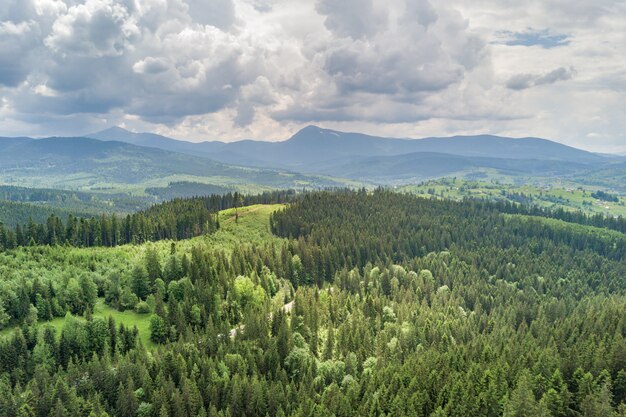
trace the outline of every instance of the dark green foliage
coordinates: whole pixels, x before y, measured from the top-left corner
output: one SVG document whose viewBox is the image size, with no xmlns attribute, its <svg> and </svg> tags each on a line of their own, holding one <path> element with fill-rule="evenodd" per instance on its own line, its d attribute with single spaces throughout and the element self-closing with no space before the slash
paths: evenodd
<svg viewBox="0 0 626 417">
<path fill-rule="evenodd" d="M 150 322 L 150 329 L 151 335 L 150 337 L 153 342 L 158 343 L 164 343 L 167 339 L 167 335 L 168 331 L 165 320 L 160 316 L 155 314 L 151 317 Z"/>
<path fill-rule="evenodd" d="M 180 182 L 172 182 L 166 187 L 158 187 L 146 188 L 146 192 L 159 198 L 162 200 L 169 200 L 179 198 L 188 198 L 197 196 L 217 194 L 217 195 L 231 193 L 235 191 L 231 188 L 228 188 L 212 184 L 198 183 L 196 182 L 182 181 Z"/>
<path fill-rule="evenodd" d="M 528 215 L 552 218 L 583 225 L 587 225 L 610 229 L 626 233 L 626 219 L 622 217 L 608 217 L 601 214 L 587 215 L 585 213 L 574 211 L 570 211 L 560 208 L 553 210 L 543 208 L 536 206 L 529 206 L 514 204 L 506 201 L 501 203 L 496 203 L 493 207 L 502 212 L 507 213 Z"/>
<path fill-rule="evenodd" d="M 599 190 L 591 194 L 591 197 L 595 198 L 599 200 L 611 202 L 619 202 L 619 198 L 615 195 Z"/>
<path fill-rule="evenodd" d="M 68 215 L 73 214 L 83 217 L 91 217 L 91 214 L 86 211 L 82 212 L 78 210 L 71 210 L 63 208 L 52 207 L 34 204 L 0 200 L 0 223 L 4 223 L 8 227 L 13 228 L 18 224 L 22 225 L 27 223 L 31 219 L 37 223 L 45 223 L 51 215 L 61 218 L 67 218 Z"/>
<path fill-rule="evenodd" d="M 130 282 L 131 289 L 136 296 L 140 299 L 145 299 L 150 292 L 151 287 L 149 278 L 148 273 L 145 268 L 141 265 L 137 265 L 131 273 Z"/>
<path fill-rule="evenodd" d="M 475 202 L 438 202 L 379 191 L 320 193 L 308 195 L 271 218 L 273 231 L 287 237 L 253 245 L 243 241 L 231 251 L 199 245 L 187 251 L 180 242 L 157 253 L 149 243 L 128 271 L 108 275 L 101 287 L 109 305 L 137 302 L 136 292 L 155 310 L 150 319 L 151 352 L 139 343 L 136 329 L 91 317 L 87 305 L 85 321 L 68 317 L 58 338 L 48 326 L 25 325 L 0 342 L 0 416 L 33 415 L 226 416 L 370 416 L 616 416 L 623 412 L 626 387 L 626 296 L 624 240 L 618 232 L 600 234 L 588 228 L 537 218 L 503 215 L 496 206 Z M 11 318 L 28 317 L 32 302 L 42 306 L 65 297 L 51 292 L 46 284 L 32 280 L 15 287 L 4 308 Z"/>
<path fill-rule="evenodd" d="M 84 192 L 52 189 L 30 188 L 0 185 L 0 221 L 13 227 L 17 224 L 25 224 L 31 216 L 37 223 L 44 223 L 51 213 L 64 219 L 71 213 L 81 217 L 91 217 L 106 213 L 124 214 L 147 208 L 155 202 L 155 198 L 151 196 L 130 196 L 125 193 L 112 193 Z"/>
<path fill-rule="evenodd" d="M 89 218 L 69 216 L 65 222 L 55 214 L 50 215 L 45 223 L 38 223 L 31 217 L 25 225 L 18 224 L 14 229 L 0 222 L 0 250 L 9 249 L 21 246 L 44 245 L 61 245 L 65 244 L 78 247 L 89 247 L 100 246 L 111 247 L 123 244 L 171 239 L 176 240 L 185 239 L 213 232 L 220 227 L 216 215 L 218 211 L 242 205 L 279 203 L 291 201 L 299 195 L 294 191 L 275 191 L 253 196 L 244 196 L 238 193 L 174 200 L 153 206 L 143 211 L 119 219 L 115 214 Z"/>
</svg>

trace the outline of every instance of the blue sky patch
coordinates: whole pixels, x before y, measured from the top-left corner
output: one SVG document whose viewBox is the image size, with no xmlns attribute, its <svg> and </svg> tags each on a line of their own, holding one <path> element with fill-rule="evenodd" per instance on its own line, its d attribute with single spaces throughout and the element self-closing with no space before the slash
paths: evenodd
<svg viewBox="0 0 626 417">
<path fill-rule="evenodd" d="M 506 31 L 501 31 L 497 33 L 497 36 L 502 39 L 496 42 L 497 43 L 512 46 L 540 46 L 547 49 L 568 45 L 570 42 L 568 35 L 551 33 L 549 29 L 537 30 L 530 28 L 525 31 L 520 32 Z"/>
</svg>

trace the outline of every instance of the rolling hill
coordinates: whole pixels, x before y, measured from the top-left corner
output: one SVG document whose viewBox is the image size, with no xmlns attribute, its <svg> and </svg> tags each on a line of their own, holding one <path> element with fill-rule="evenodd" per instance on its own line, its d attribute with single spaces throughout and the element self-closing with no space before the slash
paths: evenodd
<svg viewBox="0 0 626 417">
<path fill-rule="evenodd" d="M 235 166 L 216 161 L 203 157 L 114 141 L 104 141 L 82 137 L 56 138 L 41 139 L 19 138 L 0 138 L 0 180 L 4 183 L 70 189 L 114 189 L 120 185 L 151 186 L 167 185 L 167 178 L 195 178 L 199 182 L 212 183 L 218 185 L 242 185 L 272 188 L 299 187 L 306 185 L 315 186 L 336 186 L 341 184 L 331 180 L 291 173 L 287 171 Z"/>
<path fill-rule="evenodd" d="M 515 139 L 490 135 L 468 136 L 458 136 L 442 138 L 408 139 L 385 138 L 356 133 L 349 133 L 309 126 L 298 132 L 286 141 L 278 142 L 257 141 L 247 140 L 227 143 L 221 142 L 207 142 L 195 143 L 176 140 L 162 136 L 145 133 L 134 133 L 118 128 L 114 128 L 87 136 L 103 140 L 117 140 L 130 143 L 187 153 L 210 155 L 215 159 L 223 162 L 263 166 L 299 168 L 311 169 L 313 164 L 331 164 L 348 162 L 356 158 L 401 155 L 419 152 L 431 152 L 472 157 L 504 158 L 511 159 L 535 159 L 584 163 L 597 163 L 603 161 L 606 157 L 544 139 L 536 138 L 525 138 Z"/>
<path fill-rule="evenodd" d="M 367 178 L 373 181 L 389 183 L 394 182 L 402 182 L 406 180 L 414 180 L 418 181 L 455 175 L 469 175 L 488 170 L 493 170 L 503 176 L 564 176 L 576 174 L 589 168 L 587 164 L 565 161 L 552 161 L 536 159 L 493 158 L 483 157 L 472 157 L 432 152 L 418 152 L 396 156 L 370 157 L 342 165 L 328 167 L 323 171 L 329 175 L 339 175 L 351 178 Z"/>
<path fill-rule="evenodd" d="M 170 138 L 156 134 L 150 133 L 135 133 L 119 127 L 113 127 L 102 131 L 86 135 L 87 137 L 104 141 L 116 141 L 123 142 L 139 146 L 146 146 L 171 151 L 196 155 L 208 155 L 219 151 L 226 144 L 222 142 L 210 142 L 194 143 Z"/>
</svg>

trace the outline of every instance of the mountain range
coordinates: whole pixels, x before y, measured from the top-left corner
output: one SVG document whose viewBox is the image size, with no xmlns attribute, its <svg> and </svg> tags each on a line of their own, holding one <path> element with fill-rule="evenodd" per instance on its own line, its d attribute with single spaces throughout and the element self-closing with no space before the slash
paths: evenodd
<svg viewBox="0 0 626 417">
<path fill-rule="evenodd" d="M 171 151 L 209 156 L 225 162 L 231 162 L 261 165 L 299 167 L 312 163 L 317 163 L 346 158 L 401 155 L 418 152 L 432 152 L 464 156 L 521 159 L 536 159 L 562 161 L 571 161 L 588 163 L 604 160 L 603 156 L 540 138 L 523 138 L 515 139 L 490 135 L 445 137 L 441 138 L 405 139 L 377 137 L 358 133 L 349 133 L 320 128 L 316 126 L 308 126 L 298 132 L 286 141 L 276 142 L 246 140 L 231 142 L 208 141 L 197 143 L 189 142 L 149 133 L 134 133 L 118 127 L 87 135 L 91 138 L 108 141 L 120 141 L 136 145 L 153 147 Z"/>
<path fill-rule="evenodd" d="M 334 176 L 375 183 L 390 183 L 402 181 L 427 179 L 456 174 L 467 174 L 488 170 L 507 176 L 568 176 L 604 168 L 618 161 L 624 161 L 620 156 L 596 154 L 544 139 L 529 137 L 516 139 L 491 135 L 439 137 L 419 139 L 384 138 L 357 133 L 347 133 L 308 125 L 286 141 L 276 142 L 246 140 L 228 143 L 215 141 L 195 143 L 177 140 L 149 133 L 134 133 L 117 127 L 86 136 L 107 141 L 121 141 L 137 145 L 154 147 L 175 152 L 201 156 L 228 164 L 290 170 L 309 174 Z"/>
<path fill-rule="evenodd" d="M 0 181 L 13 185 L 91 190 L 123 190 L 126 185 L 143 193 L 148 189 L 163 187 L 180 181 L 191 182 L 174 187 L 187 193 L 193 192 L 193 182 L 206 184 L 198 192 L 208 189 L 251 189 L 320 187 L 373 184 L 384 185 L 401 184 L 448 176 L 467 178 L 493 177 L 542 178 L 549 180 L 558 178 L 621 190 L 625 187 L 612 179 L 626 177 L 626 157 L 596 154 L 540 138 L 511 138 L 488 135 L 414 139 L 386 138 L 307 126 L 285 141 L 277 142 L 246 140 L 230 143 L 214 141 L 193 143 L 150 133 L 135 133 L 117 127 L 81 137 L 20 138 L 0 138 Z M 153 191 L 169 196 L 172 190 Z"/>
<path fill-rule="evenodd" d="M 269 188 L 296 187 L 304 184 L 318 187 L 343 185 L 331 180 L 306 176 L 281 170 L 235 166 L 203 157 L 145 146 L 139 146 L 119 141 L 105 141 L 83 137 L 58 137 L 35 139 L 23 138 L 0 138 L 0 179 L 8 184 L 78 189 L 86 187 L 107 187 L 111 184 L 142 184 L 148 186 L 158 184 L 163 178 L 201 178 L 202 182 L 213 181 L 222 185 L 244 185 L 248 184 Z"/>
</svg>

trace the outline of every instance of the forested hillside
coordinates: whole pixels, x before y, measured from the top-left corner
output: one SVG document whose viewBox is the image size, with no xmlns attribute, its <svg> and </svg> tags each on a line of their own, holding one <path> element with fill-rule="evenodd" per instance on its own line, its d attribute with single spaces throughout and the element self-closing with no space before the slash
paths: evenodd
<svg viewBox="0 0 626 417">
<path fill-rule="evenodd" d="M 258 196 L 242 200 L 212 197 L 156 206 L 143 214 L 158 217 L 173 211 L 179 216 L 201 204 L 220 227 L 191 239 L 95 248 L 46 245 L 16 248 L 0 253 L 0 327 L 4 327 L 0 341 L 0 416 L 11 416 L 439 416 L 624 416 L 626 389 L 626 235 L 618 231 L 507 211 L 504 206 L 473 201 L 438 201 L 379 190 L 372 193 L 345 191 Z M 290 205 L 241 205 L 284 201 Z"/>
<path fill-rule="evenodd" d="M 72 213 L 82 217 L 90 217 L 90 213 L 82 213 L 79 211 L 72 211 L 56 207 L 48 207 L 27 203 L 18 203 L 11 201 L 0 201 L 0 223 L 11 228 L 16 226 L 25 224 L 30 220 L 36 223 L 45 223 L 48 218 L 52 215 L 58 217 L 65 218 Z"/>
<path fill-rule="evenodd" d="M 108 213 L 126 214 L 144 209 L 156 203 L 157 199 L 153 196 L 139 196 L 126 193 L 102 192 L 85 192 L 40 188 L 34 188 L 0 185 L 0 201 L 26 203 L 46 209 L 50 212 L 71 212 L 75 214 L 86 213 L 93 215 Z M 5 220 L 1 216 L 0 221 Z"/>
<path fill-rule="evenodd" d="M 0 138 L 0 183 L 22 186 L 67 189 L 86 191 L 106 191 L 113 194 L 132 192 L 139 194 L 147 187 L 163 187 L 169 183 L 184 180 L 211 183 L 229 188 L 238 187 L 262 190 L 306 186 L 315 188 L 341 186 L 350 182 L 317 176 L 308 176 L 279 169 L 266 169 L 229 165 L 208 158 L 119 142 L 107 142 L 81 137 L 56 137 L 39 139 L 23 138 Z"/>
<path fill-rule="evenodd" d="M 244 196 L 236 192 L 220 195 L 214 194 L 209 196 L 184 199 L 175 199 L 123 217 L 103 214 L 98 217 L 77 217 L 68 212 L 66 221 L 54 213 L 49 215 L 46 220 L 38 223 L 36 219 L 48 213 L 34 206 L 14 204 L 14 209 L 10 212 L 16 220 L 5 225 L 0 220 L 0 250 L 30 245 L 69 245 L 77 247 L 88 247 L 101 246 L 112 247 L 125 244 L 170 239 L 176 240 L 185 239 L 213 232 L 220 227 L 216 214 L 219 210 L 257 203 L 273 203 L 290 201 L 296 197 L 295 191 L 282 191 L 268 192 L 258 195 Z M 28 222 L 20 225 L 19 220 L 23 218 L 28 214 Z M 2 204 L 0 204 L 0 214 L 2 214 Z"/>
</svg>

